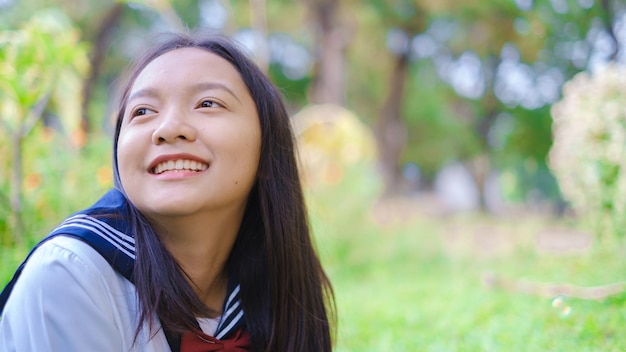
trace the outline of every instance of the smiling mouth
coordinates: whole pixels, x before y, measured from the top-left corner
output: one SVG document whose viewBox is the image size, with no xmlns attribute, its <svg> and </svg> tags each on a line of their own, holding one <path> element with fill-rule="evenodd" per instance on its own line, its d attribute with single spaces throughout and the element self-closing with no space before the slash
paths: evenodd
<svg viewBox="0 0 626 352">
<path fill-rule="evenodd" d="M 152 167 L 151 173 L 156 174 L 162 174 L 168 172 L 200 172 L 205 170 L 209 167 L 207 164 L 193 160 L 180 159 L 178 160 L 171 160 L 162 162 L 158 164 L 153 168 Z"/>
</svg>

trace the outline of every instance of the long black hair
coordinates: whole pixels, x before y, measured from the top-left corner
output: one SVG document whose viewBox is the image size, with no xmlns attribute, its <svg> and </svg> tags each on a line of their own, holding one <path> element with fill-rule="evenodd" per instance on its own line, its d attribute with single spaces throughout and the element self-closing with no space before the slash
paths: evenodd
<svg viewBox="0 0 626 352">
<path fill-rule="evenodd" d="M 144 54 L 133 66 L 121 96 L 117 118 L 114 145 L 114 175 L 116 187 L 123 192 L 117 165 L 117 144 L 129 94 L 135 79 L 150 62 L 164 53 L 181 48 L 198 48 L 218 55 L 233 65 L 246 85 L 256 105 L 261 131 L 261 150 L 256 179 L 251 191 L 241 225 L 227 264 L 228 273 L 238 278 L 241 288 L 241 300 L 245 315 L 245 328 L 251 336 L 253 351 L 330 351 L 332 347 L 332 330 L 335 320 L 335 308 L 331 284 L 322 267 L 312 242 L 303 193 L 298 172 L 294 139 L 289 117 L 279 92 L 267 77 L 234 43 L 222 36 L 210 35 L 170 35 Z M 140 324 L 157 314 L 164 329 L 177 332 L 193 329 L 192 318 L 215 314 L 197 297 L 180 266 L 163 245 L 158 235 L 138 210 L 131 206 L 130 217 L 135 233 L 137 251 L 134 278 L 141 309 Z"/>
</svg>

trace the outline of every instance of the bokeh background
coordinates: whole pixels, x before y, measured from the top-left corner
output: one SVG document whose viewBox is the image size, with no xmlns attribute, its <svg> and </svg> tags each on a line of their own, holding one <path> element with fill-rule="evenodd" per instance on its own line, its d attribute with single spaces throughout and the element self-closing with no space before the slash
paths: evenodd
<svg viewBox="0 0 626 352">
<path fill-rule="evenodd" d="M 236 40 L 283 91 L 298 139 L 303 179 L 318 251 L 334 285 L 338 307 L 337 351 L 626 351 L 626 269 L 625 252 L 626 153 L 626 0 L 363 0 L 146 0 L 142 1 L 32 0 L 0 0 L 0 284 L 7 282 L 30 248 L 67 215 L 91 204 L 112 185 L 111 141 L 118 83 L 131 59 L 158 33 L 197 30 L 219 32 Z"/>
</svg>

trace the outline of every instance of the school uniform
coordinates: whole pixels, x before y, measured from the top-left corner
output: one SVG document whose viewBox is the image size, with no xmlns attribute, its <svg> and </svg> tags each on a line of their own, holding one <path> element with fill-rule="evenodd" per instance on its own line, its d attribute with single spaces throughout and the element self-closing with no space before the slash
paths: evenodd
<svg viewBox="0 0 626 352">
<path fill-rule="evenodd" d="M 51 351 L 88 351 L 92 352 L 131 351 L 142 351 L 167 352 L 182 346 L 180 350 L 209 351 L 223 340 L 236 335 L 238 342 L 227 340 L 221 350 L 228 351 L 245 350 L 249 341 L 246 335 L 240 338 L 244 324 L 243 313 L 239 299 L 239 284 L 230 284 L 224 308 L 224 317 L 217 319 L 198 319 L 199 331 L 185 335 L 172 345 L 161 328 L 157 317 L 153 317 L 153 331 L 145 321 L 135 339 L 135 334 L 139 317 L 139 306 L 135 287 L 131 281 L 134 258 L 134 240 L 127 232 L 127 225 L 118 218 L 92 216 L 129 206 L 126 199 L 119 191 L 112 190 L 92 207 L 69 218 L 51 233 L 51 237 L 41 242 L 30 254 L 0 297 L 0 351 Z M 75 234 L 87 232 L 88 240 Z"/>
</svg>

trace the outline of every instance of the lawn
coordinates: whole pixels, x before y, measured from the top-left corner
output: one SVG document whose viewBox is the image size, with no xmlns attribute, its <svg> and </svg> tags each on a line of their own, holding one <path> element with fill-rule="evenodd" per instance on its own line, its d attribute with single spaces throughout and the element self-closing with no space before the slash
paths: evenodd
<svg viewBox="0 0 626 352">
<path fill-rule="evenodd" d="M 601 245 L 575 227 L 576 222 L 530 214 L 496 218 L 475 214 L 439 216 L 424 216 L 428 200 L 397 199 L 376 205 L 374 199 L 346 193 L 359 191 L 358 186 L 349 191 L 327 190 L 313 192 L 309 197 L 317 244 L 334 286 L 338 311 L 337 351 L 626 351 L 626 334 L 619 333 L 626 324 L 626 293 L 617 293 L 602 299 L 586 299 L 567 296 L 590 292 L 586 287 L 625 282 L 624 246 L 608 241 Z M 573 292 L 570 285 L 584 288 Z"/>
</svg>

